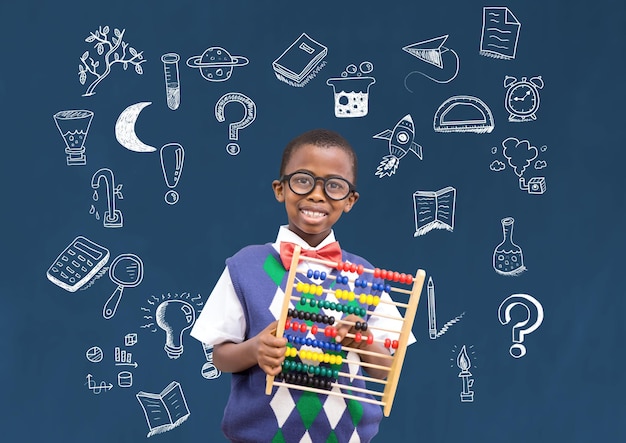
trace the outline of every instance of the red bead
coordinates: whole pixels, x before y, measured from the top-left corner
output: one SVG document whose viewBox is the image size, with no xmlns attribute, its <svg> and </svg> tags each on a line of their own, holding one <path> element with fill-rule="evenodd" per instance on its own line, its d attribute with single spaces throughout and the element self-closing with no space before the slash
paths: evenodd
<svg viewBox="0 0 626 443">
<path fill-rule="evenodd" d="M 337 336 L 337 329 L 333 327 L 331 327 L 331 337 L 333 337 L 333 338 Z"/>
<path fill-rule="evenodd" d="M 336 265 L 336 269 L 340 271 L 343 269 L 343 264 L 344 266 L 343 262 L 339 261 Z"/>
<path fill-rule="evenodd" d="M 297 322 L 293 322 L 292 325 L 292 330 L 294 331 L 298 331 L 299 327 L 299 324 Z"/>
<path fill-rule="evenodd" d="M 353 266 L 349 263 L 345 262 L 343 265 L 343 270 L 347 272 L 348 271 L 349 271 L 351 266 Z"/>
<path fill-rule="evenodd" d="M 300 326 L 300 333 L 301 331 L 303 333 L 307 331 L 307 325 L 304 323 L 303 322 Z"/>
<path fill-rule="evenodd" d="M 362 341 L 362 334 L 359 332 L 358 332 L 355 334 L 354 341 L 358 343 Z"/>
<path fill-rule="evenodd" d="M 400 273 L 398 272 L 394 272 L 393 275 L 393 281 L 396 282 L 398 281 L 400 277 Z"/>
<path fill-rule="evenodd" d="M 399 344 L 400 343 L 396 340 L 393 340 L 392 344 L 392 348 L 395 349 L 397 349 Z"/>
<path fill-rule="evenodd" d="M 357 268 L 357 265 L 353 263 L 354 264 L 351 264 L 350 268 L 350 272 L 356 272 Z"/>
<path fill-rule="evenodd" d="M 316 333 L 317 335 L 318 330 L 318 326 L 315 324 L 314 323 L 311 327 L 311 333 L 315 335 Z"/>
<path fill-rule="evenodd" d="M 330 337 L 331 335 L 330 328 L 331 328 L 330 326 L 326 326 L 324 330 L 324 334 L 326 337 Z"/>
<path fill-rule="evenodd" d="M 381 273 L 381 270 L 379 268 L 375 268 L 373 274 L 374 278 L 379 278 Z"/>
<path fill-rule="evenodd" d="M 367 343 L 368 345 L 372 345 L 374 341 L 374 336 L 372 335 L 368 335 L 367 338 Z"/>
<path fill-rule="evenodd" d="M 406 275 L 405 273 L 401 273 L 399 279 L 400 283 L 406 283 Z"/>
<path fill-rule="evenodd" d="M 411 284 L 413 281 L 413 276 L 411 274 L 407 274 L 406 279 L 406 284 Z"/>
<path fill-rule="evenodd" d="M 382 279 L 386 279 L 387 277 L 387 270 L 383 270 L 385 269 L 381 270 L 380 274 L 380 278 Z"/>
<path fill-rule="evenodd" d="M 360 275 L 364 272 L 364 268 L 363 265 L 358 265 L 356 269 L 357 274 Z"/>
<path fill-rule="evenodd" d="M 291 328 L 291 321 L 287 320 L 285 323 L 285 325 L 284 329 L 287 330 Z"/>
<path fill-rule="evenodd" d="M 386 348 L 390 348 L 391 346 L 391 340 L 388 338 L 386 338 L 384 342 L 384 347 Z"/>
</svg>

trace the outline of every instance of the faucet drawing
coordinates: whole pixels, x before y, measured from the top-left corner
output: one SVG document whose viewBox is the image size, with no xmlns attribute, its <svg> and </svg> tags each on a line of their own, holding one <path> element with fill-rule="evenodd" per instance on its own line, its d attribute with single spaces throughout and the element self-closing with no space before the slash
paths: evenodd
<svg viewBox="0 0 626 443">
<path fill-rule="evenodd" d="M 91 184 L 92 188 L 96 190 L 94 193 L 94 200 L 97 199 L 97 189 L 100 187 L 100 181 L 104 179 L 107 196 L 107 210 L 104 215 L 103 223 L 104 227 L 115 228 L 123 226 L 123 219 L 121 211 L 116 208 L 116 198 L 123 199 L 122 193 L 121 192 L 122 184 L 115 186 L 114 176 L 112 171 L 107 168 L 102 168 L 94 173 Z"/>
</svg>

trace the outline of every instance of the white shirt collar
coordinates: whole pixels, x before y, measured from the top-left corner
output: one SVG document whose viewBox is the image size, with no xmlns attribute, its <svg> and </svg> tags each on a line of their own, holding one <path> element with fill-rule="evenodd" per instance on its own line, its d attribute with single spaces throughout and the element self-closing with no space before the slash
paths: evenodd
<svg viewBox="0 0 626 443">
<path fill-rule="evenodd" d="M 280 251 L 280 242 L 290 242 L 299 245 L 304 249 L 311 250 L 316 250 L 321 248 L 335 241 L 334 231 L 332 229 L 329 234 L 320 244 L 315 247 L 311 247 L 308 243 L 295 233 L 289 229 L 287 225 L 284 225 L 279 228 L 279 231 L 275 242 L 272 246 L 278 251 Z"/>
</svg>

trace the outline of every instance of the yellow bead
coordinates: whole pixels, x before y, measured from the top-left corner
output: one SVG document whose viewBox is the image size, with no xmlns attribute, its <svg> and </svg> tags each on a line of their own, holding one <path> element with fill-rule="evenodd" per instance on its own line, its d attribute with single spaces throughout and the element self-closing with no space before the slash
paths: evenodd
<svg viewBox="0 0 626 443">
<path fill-rule="evenodd" d="M 294 347 L 292 347 L 291 350 L 291 357 L 296 357 L 298 353 L 298 350 Z"/>
<path fill-rule="evenodd" d="M 317 286 L 315 284 L 311 284 L 309 290 L 308 294 L 314 294 L 316 292 Z"/>
<path fill-rule="evenodd" d="M 374 296 L 373 300 L 373 304 L 374 306 L 378 306 L 380 299 L 380 297 L 378 296 Z"/>
<path fill-rule="evenodd" d="M 355 296 L 354 292 L 350 291 L 348 294 L 347 299 L 349 301 L 353 301 L 355 297 Z"/>
<path fill-rule="evenodd" d="M 367 297 L 367 295 L 363 293 L 361 293 L 359 298 L 359 302 L 363 304 L 366 303 Z"/>
<path fill-rule="evenodd" d="M 341 289 L 337 289 L 335 293 L 335 297 L 339 300 L 341 300 L 343 297 L 343 292 L 345 292 Z"/>
<path fill-rule="evenodd" d="M 336 360 L 336 364 L 341 365 L 342 363 L 342 356 L 340 355 L 335 356 L 337 357 Z"/>
<path fill-rule="evenodd" d="M 303 286 L 303 292 L 308 293 L 309 293 L 310 284 L 306 283 Z"/>
<path fill-rule="evenodd" d="M 367 304 L 370 305 L 373 303 L 373 297 L 371 294 L 367 296 Z"/>
<path fill-rule="evenodd" d="M 336 357 L 338 356 L 334 355 L 331 355 L 329 359 L 329 363 L 332 364 L 336 364 Z"/>
<path fill-rule="evenodd" d="M 322 286 L 318 286 L 316 291 L 316 295 L 319 296 L 321 296 L 323 294 L 324 290 Z"/>
<path fill-rule="evenodd" d="M 302 282 L 298 282 L 296 286 L 296 291 L 298 292 L 302 292 L 303 287 L 303 283 Z"/>
<path fill-rule="evenodd" d="M 324 354 L 323 358 L 323 362 L 325 363 L 329 363 L 330 359 L 330 355 L 328 354 Z"/>
<path fill-rule="evenodd" d="M 289 357 L 291 348 L 287 347 L 285 351 L 285 356 L 288 357 Z"/>
</svg>

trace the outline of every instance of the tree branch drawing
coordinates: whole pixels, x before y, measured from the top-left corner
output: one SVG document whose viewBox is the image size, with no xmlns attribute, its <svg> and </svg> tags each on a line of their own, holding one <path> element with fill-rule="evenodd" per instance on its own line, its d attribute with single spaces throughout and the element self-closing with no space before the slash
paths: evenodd
<svg viewBox="0 0 626 443">
<path fill-rule="evenodd" d="M 85 38 L 85 42 L 90 43 L 94 43 L 94 47 L 98 55 L 103 57 L 104 65 L 104 71 L 98 73 L 98 67 L 100 67 L 100 61 L 93 59 L 90 55 L 89 51 L 85 51 L 80 58 L 81 63 L 78 69 L 79 80 L 82 85 L 86 85 L 88 74 L 96 78 L 89 85 L 83 96 L 89 96 L 94 95 L 96 86 L 110 74 L 113 64 L 121 63 L 125 71 L 128 68 L 129 64 L 134 66 L 136 73 L 140 75 L 144 72 L 141 66 L 145 61 L 142 55 L 143 51 L 139 52 L 123 40 L 125 30 L 114 29 L 113 36 L 109 36 L 110 29 L 109 26 L 100 27 Z"/>
</svg>

